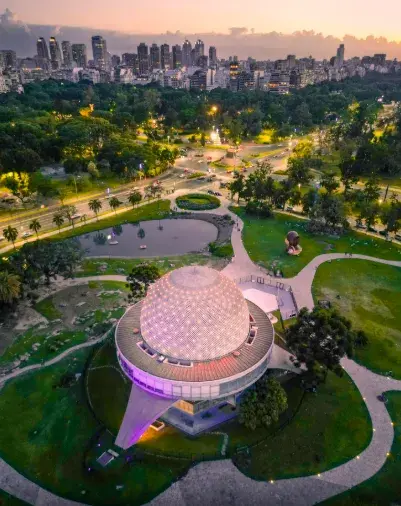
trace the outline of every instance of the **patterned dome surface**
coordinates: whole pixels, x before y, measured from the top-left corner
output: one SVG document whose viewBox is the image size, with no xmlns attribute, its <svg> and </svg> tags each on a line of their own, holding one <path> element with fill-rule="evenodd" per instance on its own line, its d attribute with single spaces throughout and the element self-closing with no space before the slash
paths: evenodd
<svg viewBox="0 0 401 506">
<path fill-rule="evenodd" d="M 140 319 L 142 337 L 151 348 L 166 356 L 183 360 L 200 361 L 215 359 L 233 352 L 246 340 L 249 330 L 249 313 L 247 304 L 241 292 L 232 280 L 214 270 L 206 267 L 197 266 L 180 268 L 164 276 L 151 286 L 143 303 Z"/>
</svg>

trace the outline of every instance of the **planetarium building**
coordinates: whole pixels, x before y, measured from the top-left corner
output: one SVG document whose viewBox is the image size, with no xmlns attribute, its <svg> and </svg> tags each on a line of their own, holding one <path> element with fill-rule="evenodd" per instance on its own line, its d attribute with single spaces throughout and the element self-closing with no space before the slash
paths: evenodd
<svg viewBox="0 0 401 506">
<path fill-rule="evenodd" d="M 116 443 L 123 448 L 127 448 L 136 442 L 154 420 L 160 417 L 190 433 L 195 434 L 216 424 L 212 418 L 206 422 L 202 414 L 210 409 L 229 404 L 234 407 L 240 393 L 262 376 L 268 367 L 274 344 L 274 329 L 268 317 L 256 304 L 246 300 L 236 284 L 218 271 L 205 267 L 196 266 L 180 268 L 167 274 L 151 286 L 145 299 L 129 308 L 116 327 L 116 344 L 119 363 L 126 376 L 132 381 L 132 389 L 129 401 Z M 222 421 L 221 415 L 215 419 Z"/>
</svg>

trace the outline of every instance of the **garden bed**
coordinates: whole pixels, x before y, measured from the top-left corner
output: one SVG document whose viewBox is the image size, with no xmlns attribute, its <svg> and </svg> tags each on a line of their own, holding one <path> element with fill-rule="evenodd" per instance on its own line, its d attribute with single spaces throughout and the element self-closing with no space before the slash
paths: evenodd
<svg viewBox="0 0 401 506">
<path fill-rule="evenodd" d="M 212 195 L 197 193 L 192 193 L 181 196 L 176 199 L 176 203 L 179 208 L 187 210 L 196 210 L 194 211 L 217 209 L 220 205 L 220 200 L 216 197 Z"/>
</svg>

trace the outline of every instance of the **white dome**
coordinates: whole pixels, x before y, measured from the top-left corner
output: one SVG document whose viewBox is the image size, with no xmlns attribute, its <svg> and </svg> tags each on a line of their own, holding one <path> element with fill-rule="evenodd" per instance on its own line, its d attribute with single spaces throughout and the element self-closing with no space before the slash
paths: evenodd
<svg viewBox="0 0 401 506">
<path fill-rule="evenodd" d="M 148 294 L 143 303 L 140 319 L 142 337 L 151 348 L 166 356 L 184 360 L 199 361 L 211 360 L 227 355 L 237 349 L 246 340 L 249 330 L 249 312 L 247 304 L 240 290 L 230 279 L 215 270 L 205 267 L 197 266 L 195 267 L 184 267 L 171 272 L 149 287 Z"/>
</svg>

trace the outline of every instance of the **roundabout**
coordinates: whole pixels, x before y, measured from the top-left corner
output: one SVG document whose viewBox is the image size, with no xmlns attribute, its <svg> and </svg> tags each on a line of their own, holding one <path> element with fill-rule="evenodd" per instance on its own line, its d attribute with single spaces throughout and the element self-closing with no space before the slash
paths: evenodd
<svg viewBox="0 0 401 506">
<path fill-rule="evenodd" d="M 176 203 L 179 208 L 183 210 L 187 210 L 200 211 L 216 209 L 220 206 L 220 200 L 215 196 L 204 193 L 189 193 L 176 198 Z"/>
</svg>

